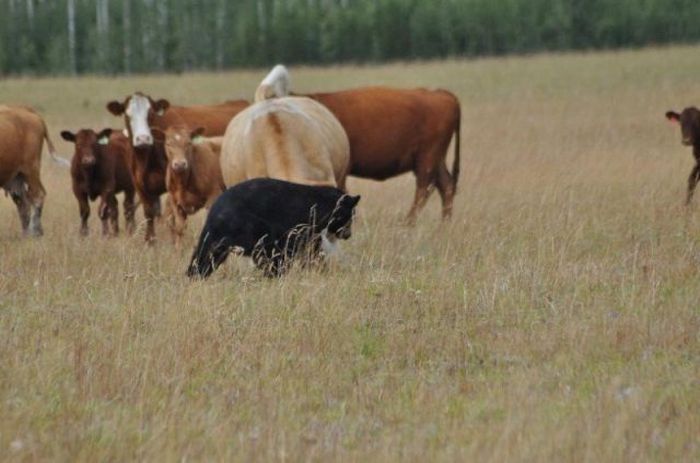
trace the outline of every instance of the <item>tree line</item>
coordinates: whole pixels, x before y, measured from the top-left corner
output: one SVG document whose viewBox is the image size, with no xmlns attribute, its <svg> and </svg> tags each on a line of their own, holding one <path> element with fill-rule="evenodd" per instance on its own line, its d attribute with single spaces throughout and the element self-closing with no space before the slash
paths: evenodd
<svg viewBox="0 0 700 463">
<path fill-rule="evenodd" d="M 700 0 L 120 0 L 0 0 L 0 74 L 51 74 L 175 72 L 260 66 L 281 62 L 289 64 L 306 63 L 371 62 L 388 60 L 493 55 L 542 51 L 632 47 L 642 45 L 700 41 Z"/>
</svg>

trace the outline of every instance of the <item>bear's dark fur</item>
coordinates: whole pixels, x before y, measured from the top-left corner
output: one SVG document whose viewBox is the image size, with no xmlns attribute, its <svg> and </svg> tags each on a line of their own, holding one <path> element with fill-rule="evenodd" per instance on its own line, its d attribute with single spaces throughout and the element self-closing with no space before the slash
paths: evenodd
<svg viewBox="0 0 700 463">
<path fill-rule="evenodd" d="M 337 239 L 348 239 L 351 235 L 351 226 L 355 208 L 361 196 L 350 196 L 333 187 L 303 185 L 267 178 L 260 178 L 243 182 L 228 189 L 216 200 L 209 213 L 187 271 L 189 277 L 207 278 L 232 252 L 252 257 L 257 267 L 270 277 L 282 275 L 294 257 L 314 258 L 320 254 L 322 242 L 326 240 L 333 242 Z"/>
</svg>

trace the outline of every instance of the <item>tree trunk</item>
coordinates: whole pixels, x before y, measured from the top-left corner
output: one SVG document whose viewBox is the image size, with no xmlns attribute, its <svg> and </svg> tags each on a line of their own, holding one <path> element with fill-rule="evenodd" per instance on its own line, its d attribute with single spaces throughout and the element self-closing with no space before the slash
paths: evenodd
<svg viewBox="0 0 700 463">
<path fill-rule="evenodd" d="M 226 0 L 219 0 L 217 5 L 216 20 L 216 68 L 220 70 L 224 67 L 224 30 L 226 11 Z"/>
<path fill-rule="evenodd" d="M 30 29 L 33 29 L 34 25 L 34 0 L 26 0 L 27 16 Z"/>
<path fill-rule="evenodd" d="M 131 71 L 131 51 L 130 10 L 130 0 L 123 0 L 123 60 L 124 72 L 129 75 Z"/>
<path fill-rule="evenodd" d="M 70 73 L 77 74 L 76 44 L 75 4 L 75 0 L 68 0 L 67 6 L 68 22 L 68 37 L 69 55 Z"/>
</svg>

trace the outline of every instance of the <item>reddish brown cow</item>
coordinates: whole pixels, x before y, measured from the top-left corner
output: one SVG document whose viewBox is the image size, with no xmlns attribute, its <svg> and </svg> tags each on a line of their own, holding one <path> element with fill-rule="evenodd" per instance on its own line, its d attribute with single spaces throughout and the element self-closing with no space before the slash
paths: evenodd
<svg viewBox="0 0 700 463">
<path fill-rule="evenodd" d="M 112 227 L 111 232 L 115 235 L 119 233 L 118 218 L 118 206 L 115 194 L 124 192 L 123 205 L 127 232 L 132 233 L 134 229 L 134 187 L 128 165 L 132 157 L 130 142 L 121 132 L 105 129 L 98 133 L 88 129 L 83 129 L 75 133 L 68 131 L 61 131 L 62 138 L 75 144 L 75 150 L 71 165 L 72 187 L 79 205 L 81 221 L 80 235 L 88 235 L 88 220 L 90 213 L 89 200 L 93 201 L 99 197 L 101 201 L 98 210 L 98 215 L 102 222 L 102 231 L 105 236 L 110 234 L 109 221 Z"/>
<path fill-rule="evenodd" d="M 155 239 L 154 219 L 160 212 L 160 195 L 166 192 L 166 173 L 167 159 L 162 143 L 155 142 L 150 128 L 153 127 L 165 130 L 172 125 L 203 127 L 205 136 L 220 136 L 224 133 L 229 121 L 250 103 L 240 100 L 226 102 L 218 105 L 182 106 L 173 106 L 165 99 L 155 100 L 139 91 L 120 102 L 114 101 L 107 104 L 107 109 L 115 116 L 124 116 L 126 128 L 134 151 L 134 161 L 131 167 L 136 189 L 143 204 L 147 222 L 146 237 L 147 242 L 151 242 Z"/>
<path fill-rule="evenodd" d="M 689 205 L 693 197 L 697 185 L 700 180 L 700 111 L 695 107 L 687 107 L 680 114 L 669 110 L 666 114 L 667 119 L 678 124 L 681 128 L 682 144 L 686 146 L 692 146 L 695 160 L 695 165 L 690 174 L 688 181 L 686 200 L 686 205 Z"/>
<path fill-rule="evenodd" d="M 153 130 L 156 140 L 164 143 L 168 161 L 166 182 L 169 194 L 168 201 L 168 208 L 170 213 L 169 222 L 175 243 L 179 247 L 185 230 L 187 216 L 195 213 L 202 208 L 209 208 L 214 201 L 225 189 L 219 160 L 220 154 L 220 145 L 210 142 L 202 137 L 203 129 L 199 128 L 193 131 L 185 127 L 170 127 L 164 132 L 157 129 Z"/>
<path fill-rule="evenodd" d="M 407 219 L 411 224 L 425 204 L 433 187 L 437 187 L 442 199 L 443 218 L 450 218 L 460 167 L 460 124 L 461 114 L 459 101 L 452 93 L 442 90 L 431 91 L 422 89 L 404 90 L 376 87 L 370 87 L 331 93 L 318 93 L 306 95 L 328 107 L 344 128 L 350 141 L 350 175 L 378 180 L 383 180 L 412 170 L 416 177 L 416 190 L 414 202 Z M 451 175 L 446 166 L 446 154 L 453 135 L 455 136 L 455 153 Z"/>
</svg>

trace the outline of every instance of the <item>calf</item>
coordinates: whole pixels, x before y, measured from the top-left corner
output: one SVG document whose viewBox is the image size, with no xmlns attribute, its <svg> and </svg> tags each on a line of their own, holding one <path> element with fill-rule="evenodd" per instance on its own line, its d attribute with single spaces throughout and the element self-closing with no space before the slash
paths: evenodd
<svg viewBox="0 0 700 463">
<path fill-rule="evenodd" d="M 75 150 L 71 165 L 72 188 L 79 205 L 81 221 L 80 233 L 84 236 L 88 234 L 88 220 L 90 213 L 89 200 L 93 201 L 99 197 L 101 201 L 98 210 L 98 215 L 102 222 L 102 233 L 106 236 L 110 234 L 109 222 L 111 222 L 111 233 L 117 235 L 119 231 L 118 220 L 118 206 L 115 194 L 124 192 L 123 205 L 127 232 L 131 234 L 135 229 L 134 218 L 135 207 L 134 200 L 134 187 L 128 165 L 132 155 L 129 141 L 121 132 L 105 129 L 98 133 L 88 129 L 83 129 L 75 133 L 62 130 L 61 135 L 63 139 L 75 144 Z"/>
<path fill-rule="evenodd" d="M 211 143 L 201 136 L 205 129 L 199 128 L 193 131 L 183 127 L 171 127 L 164 132 L 157 129 L 152 129 L 156 140 L 164 143 L 168 163 L 166 173 L 166 185 L 169 193 L 168 206 L 170 212 L 169 223 L 176 245 L 179 247 L 185 229 L 187 216 L 195 213 L 204 207 L 209 208 L 216 198 L 225 190 L 219 162 L 220 144 L 218 150 L 216 143 Z"/>
<path fill-rule="evenodd" d="M 687 107 L 680 114 L 670 110 L 666 114 L 667 119 L 680 125 L 683 145 L 693 147 L 693 153 L 696 163 L 688 179 L 688 183 L 686 199 L 686 205 L 689 205 L 693 197 L 697 185 L 700 180 L 700 111 L 695 107 Z"/>
<path fill-rule="evenodd" d="M 309 259 L 333 248 L 337 239 L 350 239 L 352 221 L 360 196 L 348 196 L 335 187 L 303 185 L 269 178 L 258 178 L 240 183 L 224 192 L 212 206 L 187 271 L 189 277 L 206 278 L 223 262 L 232 251 L 251 257 L 258 268 L 264 271 L 267 277 L 281 276 L 295 257 L 302 255 Z"/>
</svg>

